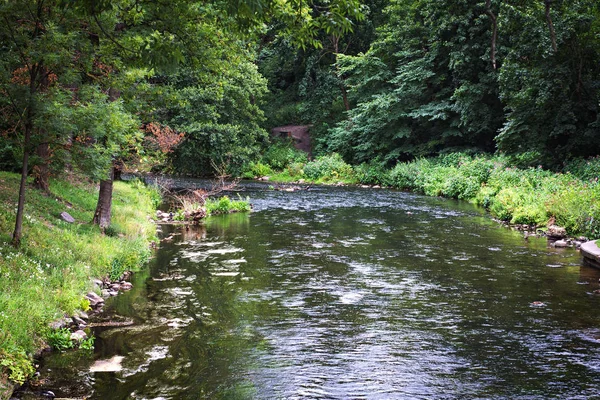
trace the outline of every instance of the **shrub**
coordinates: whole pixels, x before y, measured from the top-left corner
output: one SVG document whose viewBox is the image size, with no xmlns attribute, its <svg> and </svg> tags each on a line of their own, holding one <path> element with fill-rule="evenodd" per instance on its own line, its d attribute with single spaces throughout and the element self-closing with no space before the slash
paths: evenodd
<svg viewBox="0 0 600 400">
<path fill-rule="evenodd" d="M 304 152 L 295 148 L 290 141 L 277 140 L 269 147 L 263 156 L 261 161 L 265 164 L 269 165 L 272 169 L 279 171 L 283 170 L 293 163 L 306 163 L 308 160 L 308 155 Z"/>
<path fill-rule="evenodd" d="M 420 159 L 413 162 L 407 163 L 400 163 L 395 166 L 390 173 L 390 180 L 395 187 L 405 190 L 411 190 L 419 192 L 423 192 L 422 187 L 420 187 L 418 183 L 420 175 L 424 175 L 430 167 L 430 162 L 425 159 Z"/>
<path fill-rule="evenodd" d="M 218 199 L 206 199 L 205 206 L 207 211 L 207 215 L 225 214 L 235 212 L 247 212 L 251 211 L 251 206 L 249 200 L 249 198 L 243 199 L 241 197 L 237 200 L 231 200 L 228 196 L 224 196 Z"/>
<path fill-rule="evenodd" d="M 600 156 L 588 159 L 574 159 L 567 163 L 564 169 L 564 172 L 567 172 L 584 181 L 591 182 L 598 182 L 600 175 Z"/>
<path fill-rule="evenodd" d="M 327 181 L 335 180 L 336 181 L 354 181 L 354 172 L 352 167 L 344 161 L 340 155 L 336 153 L 331 153 L 333 154 L 319 157 L 315 160 L 306 164 L 304 168 L 304 173 L 308 178 L 316 180 Z"/>
<path fill-rule="evenodd" d="M 355 168 L 355 172 L 357 180 L 362 184 L 381 185 L 391 185 L 392 181 L 390 175 L 391 171 L 385 169 L 383 165 L 379 163 L 375 162 L 365 163 L 361 164 Z"/>
<path fill-rule="evenodd" d="M 269 165 L 266 165 L 260 162 L 251 162 L 248 166 L 246 170 L 242 175 L 242 177 L 248 179 L 252 179 L 256 177 L 261 177 L 271 175 L 273 171 Z"/>
<path fill-rule="evenodd" d="M 55 330 L 50 331 L 47 335 L 47 341 L 50 346 L 54 349 L 61 351 L 67 350 L 74 347 L 73 341 L 71 339 L 71 334 L 70 330 L 66 328 Z"/>
</svg>

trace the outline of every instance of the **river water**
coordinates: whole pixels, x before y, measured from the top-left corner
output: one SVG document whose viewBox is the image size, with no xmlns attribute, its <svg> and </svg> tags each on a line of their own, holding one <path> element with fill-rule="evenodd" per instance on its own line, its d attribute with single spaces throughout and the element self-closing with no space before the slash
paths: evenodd
<svg viewBox="0 0 600 400">
<path fill-rule="evenodd" d="M 163 226 L 161 236 L 165 238 L 148 268 L 134 276 L 134 289 L 111 300 L 106 309 L 134 322 L 130 327 L 95 328 L 96 348 L 93 355 L 65 353 L 46 358 L 41 369 L 44 387 L 60 397 L 100 399 L 600 399 L 600 296 L 592 294 L 598 287 L 599 271 L 582 266 L 578 252 L 549 248 L 545 239 L 529 238 L 501 226 L 470 204 L 394 191 L 320 187 L 293 193 L 268 190 L 266 185 L 250 184 L 242 186 L 255 208 L 251 214 L 209 218 L 204 225 L 190 228 Z M 112 372 L 89 372 L 97 360 L 111 360 L 122 368 Z"/>
</svg>

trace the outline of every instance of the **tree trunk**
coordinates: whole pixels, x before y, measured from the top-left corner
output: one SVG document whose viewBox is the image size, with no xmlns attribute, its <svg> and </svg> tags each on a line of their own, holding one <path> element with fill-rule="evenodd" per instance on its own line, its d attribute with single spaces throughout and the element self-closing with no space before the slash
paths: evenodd
<svg viewBox="0 0 600 400">
<path fill-rule="evenodd" d="M 15 229 L 12 238 L 12 243 L 14 247 L 19 247 L 21 243 L 22 231 L 22 222 L 23 218 L 26 188 L 26 181 L 28 173 L 28 168 L 29 148 L 31 140 L 32 124 L 31 119 L 32 113 L 29 109 L 27 115 L 28 120 L 25 126 L 24 151 L 23 156 L 23 161 L 19 193 Z"/>
<path fill-rule="evenodd" d="M 111 220 L 111 214 L 112 196 L 113 188 L 114 170 L 112 166 L 109 175 L 109 179 L 100 181 L 100 187 L 97 205 L 94 215 L 92 223 L 100 226 L 102 233 L 108 227 L 110 226 Z"/>
<path fill-rule="evenodd" d="M 486 12 L 490 18 L 492 23 L 492 34 L 491 45 L 490 56 L 492 63 L 493 69 L 496 70 L 497 68 L 496 53 L 497 33 L 498 29 L 497 18 L 493 12 L 491 8 L 491 0 L 486 0 Z"/>
<path fill-rule="evenodd" d="M 49 144 L 47 140 L 47 132 L 44 130 L 40 130 L 39 136 L 43 138 L 44 142 L 39 144 L 36 148 L 36 154 L 40 160 L 39 164 L 33 168 L 34 182 L 34 187 L 45 192 L 49 193 L 49 184 L 50 170 L 49 166 L 50 158 L 50 149 Z"/>
<path fill-rule="evenodd" d="M 100 186 L 98 200 L 92 223 L 100 226 L 102 233 L 111 223 L 111 211 L 112 201 L 113 183 L 116 176 L 120 178 L 120 171 L 118 171 L 118 167 L 115 160 L 113 160 L 109 174 L 109 179 L 100 181 Z M 110 101 L 116 101 L 120 95 L 120 91 L 110 87 L 108 93 Z"/>
<path fill-rule="evenodd" d="M 545 13 L 548 26 L 550 34 L 552 48 L 555 54 L 557 51 L 556 35 L 550 13 L 550 11 L 552 0 L 545 0 Z"/>
<path fill-rule="evenodd" d="M 350 105 L 347 90 L 345 85 L 344 80 L 341 75 L 337 61 L 337 57 L 339 50 L 339 37 L 333 34 L 331 40 L 332 41 L 334 53 L 335 54 L 336 62 L 335 66 L 337 75 L 340 80 L 340 88 L 344 105 L 346 111 L 350 111 Z"/>
<path fill-rule="evenodd" d="M 23 148 L 23 161 L 20 184 L 15 228 L 12 238 L 12 243 L 14 247 L 19 247 L 21 243 L 22 231 L 22 225 L 24 210 L 26 187 L 26 181 L 28 173 L 29 151 L 30 151 L 31 139 L 33 128 L 34 112 L 33 108 L 34 104 L 34 97 L 36 90 L 36 80 L 39 70 L 37 66 L 33 66 L 29 72 L 30 79 L 29 88 L 29 102 L 26 113 L 24 126 L 25 128 L 25 134 Z"/>
</svg>

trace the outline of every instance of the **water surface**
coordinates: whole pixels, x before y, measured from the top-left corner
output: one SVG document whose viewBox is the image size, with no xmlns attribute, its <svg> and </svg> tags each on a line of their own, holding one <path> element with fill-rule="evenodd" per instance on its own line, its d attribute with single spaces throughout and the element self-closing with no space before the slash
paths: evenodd
<svg viewBox="0 0 600 400">
<path fill-rule="evenodd" d="M 354 188 L 319 188 L 295 193 L 268 191 L 266 186 L 250 184 L 242 195 L 250 195 L 255 208 L 252 214 L 210 218 L 203 226 L 189 228 L 164 226 L 161 235 L 166 238 L 149 267 L 134 277 L 134 289 L 106 305 L 109 311 L 134 320 L 134 326 L 96 329 L 96 351 L 92 357 L 60 355 L 47 359 L 41 372 L 56 395 L 99 399 L 582 399 L 597 398 L 600 379 L 600 298 L 592 293 L 598 286 L 599 272 L 582 266 L 576 251 L 549 248 L 544 239 L 528 238 L 500 226 L 470 204 L 391 191 Z M 89 372 L 92 363 L 116 357 L 121 370 L 114 372 Z"/>
</svg>

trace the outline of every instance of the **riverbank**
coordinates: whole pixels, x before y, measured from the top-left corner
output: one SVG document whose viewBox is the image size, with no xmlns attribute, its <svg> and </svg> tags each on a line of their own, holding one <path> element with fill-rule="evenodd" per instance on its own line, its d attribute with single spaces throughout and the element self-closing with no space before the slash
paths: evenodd
<svg viewBox="0 0 600 400">
<path fill-rule="evenodd" d="M 138 269 L 152 255 L 149 246 L 156 233 L 155 224 L 147 218 L 153 214 L 161 196 L 138 181 L 114 183 L 112 225 L 102 234 L 99 228 L 91 224 L 98 194 L 98 186 L 77 180 L 52 180 L 49 195 L 29 188 L 25 208 L 22 247 L 18 250 L 9 245 L 14 222 L 19 180 L 18 174 L 0 172 L 0 364 L 2 376 L 0 382 L 23 382 L 33 371 L 33 354 L 44 347 L 50 332 L 49 323 L 65 315 L 71 315 L 90 306 L 83 296 L 93 287 L 92 278 L 108 276 L 114 279 L 125 271 Z M 6 391 L 0 388 L 0 398 L 4 398 L 10 390 L 11 383 L 5 383 Z M 61 213 L 68 213 L 75 221 L 70 223 L 61 217 Z"/>
<path fill-rule="evenodd" d="M 600 186 L 598 179 L 600 168 L 600 158 L 575 161 L 565 165 L 563 174 L 536 168 L 521 169 L 514 167 L 507 158 L 496 156 L 474 156 L 462 153 L 453 153 L 438 157 L 397 164 L 393 169 L 385 169 L 376 164 L 352 166 L 344 162 L 340 156 L 335 154 L 318 158 L 314 161 L 303 163 L 291 162 L 284 168 L 275 172 L 269 167 L 271 173 L 267 179 L 271 182 L 294 182 L 304 184 L 316 183 L 325 184 L 354 184 L 396 188 L 432 196 L 440 196 L 468 201 L 484 207 L 497 219 L 515 225 L 526 225 L 543 230 L 552 225 L 564 227 L 569 236 L 585 236 L 591 239 L 600 237 Z"/>
</svg>

